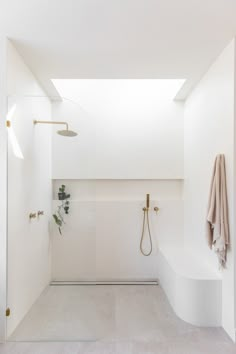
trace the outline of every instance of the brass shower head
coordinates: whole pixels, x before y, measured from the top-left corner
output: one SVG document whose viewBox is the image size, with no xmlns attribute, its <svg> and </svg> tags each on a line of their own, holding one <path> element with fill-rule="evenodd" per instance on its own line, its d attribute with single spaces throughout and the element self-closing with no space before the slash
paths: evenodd
<svg viewBox="0 0 236 354">
<path fill-rule="evenodd" d="M 71 130 L 69 130 L 68 124 L 67 122 L 55 121 L 48 121 L 34 120 L 33 123 L 36 124 L 62 124 L 66 126 L 66 129 L 57 131 L 58 134 L 62 136 L 71 137 L 77 136 L 77 133 Z"/>
</svg>

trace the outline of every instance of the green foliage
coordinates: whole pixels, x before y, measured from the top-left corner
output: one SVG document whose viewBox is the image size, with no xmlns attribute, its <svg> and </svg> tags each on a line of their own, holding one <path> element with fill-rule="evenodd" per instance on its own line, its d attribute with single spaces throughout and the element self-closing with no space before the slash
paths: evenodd
<svg viewBox="0 0 236 354">
<path fill-rule="evenodd" d="M 65 185 L 61 185 L 60 189 L 59 187 L 59 192 L 62 193 L 66 192 L 65 191 Z"/>
<path fill-rule="evenodd" d="M 55 221 L 58 226 L 62 226 L 62 222 L 56 214 L 53 214 L 53 217 Z"/>
<path fill-rule="evenodd" d="M 53 218 L 55 222 L 58 227 L 59 233 L 62 234 L 62 229 L 64 223 L 65 225 L 64 216 L 65 214 L 69 214 L 70 204 L 69 200 L 68 199 L 70 198 L 70 194 L 67 194 L 65 190 L 66 190 L 66 186 L 62 184 L 58 191 L 58 197 L 61 203 L 60 204 L 57 209 L 57 211 L 54 215 L 53 213 Z"/>
</svg>

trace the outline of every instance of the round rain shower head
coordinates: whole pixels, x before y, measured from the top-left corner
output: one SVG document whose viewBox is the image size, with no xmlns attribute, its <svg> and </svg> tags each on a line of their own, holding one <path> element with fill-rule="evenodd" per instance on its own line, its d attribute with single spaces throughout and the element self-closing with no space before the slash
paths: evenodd
<svg viewBox="0 0 236 354">
<path fill-rule="evenodd" d="M 34 120 L 33 123 L 36 124 L 61 124 L 66 126 L 66 128 L 65 130 L 61 130 L 57 131 L 58 134 L 64 136 L 68 137 L 72 137 L 77 136 L 77 133 L 73 131 L 68 129 L 68 124 L 67 122 L 57 121 L 46 121 L 38 120 Z"/>
<path fill-rule="evenodd" d="M 62 136 L 71 137 L 77 136 L 77 133 L 71 130 L 65 129 L 67 130 L 61 130 L 57 131 L 58 134 Z"/>
</svg>

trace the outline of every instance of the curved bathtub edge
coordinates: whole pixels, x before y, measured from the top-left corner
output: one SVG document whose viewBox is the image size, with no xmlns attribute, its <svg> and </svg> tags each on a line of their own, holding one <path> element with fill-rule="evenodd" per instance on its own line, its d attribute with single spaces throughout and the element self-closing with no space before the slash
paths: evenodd
<svg viewBox="0 0 236 354">
<path fill-rule="evenodd" d="M 193 279 L 177 273 L 173 268 L 163 253 L 159 251 L 157 256 L 158 276 L 160 283 L 176 315 L 183 320 L 193 325 L 200 326 L 221 327 L 222 284 L 221 279 Z"/>
</svg>

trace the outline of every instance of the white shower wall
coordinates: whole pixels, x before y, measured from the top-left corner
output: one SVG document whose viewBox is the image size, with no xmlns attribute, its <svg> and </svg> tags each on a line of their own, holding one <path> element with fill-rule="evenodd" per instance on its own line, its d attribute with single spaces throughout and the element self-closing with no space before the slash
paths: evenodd
<svg viewBox="0 0 236 354">
<path fill-rule="evenodd" d="M 7 331 L 8 337 L 24 317 L 38 297 L 49 283 L 51 278 L 51 256 L 49 226 L 49 218 L 51 218 L 51 132 L 50 127 L 34 127 L 33 119 L 51 120 L 51 104 L 48 98 L 36 98 L 24 97 L 29 95 L 46 96 L 37 81 L 11 43 L 8 43 L 8 69 L 7 73 L 8 93 L 8 104 L 9 110 L 14 104 L 16 109 L 12 118 L 11 125 L 23 154 L 24 160 L 15 156 L 10 140 L 8 146 L 8 285 L 8 295 L 7 304 L 11 310 L 11 316 L 7 318 Z M 29 214 L 39 210 L 44 210 L 44 216 L 34 219 L 30 223 Z"/>
<path fill-rule="evenodd" d="M 224 50 L 212 65 L 187 100 L 185 106 L 185 158 L 184 162 L 185 168 L 184 193 L 185 208 L 184 212 L 185 220 L 185 244 L 190 247 L 217 270 L 218 268 L 218 263 L 216 255 L 208 248 L 205 231 L 205 227 L 207 207 L 210 184 L 214 161 L 217 154 L 225 154 L 229 211 L 230 235 L 230 241 L 231 245 L 228 251 L 227 268 L 222 272 L 222 324 L 224 328 L 231 337 L 235 340 L 235 316 L 234 312 L 235 306 L 235 291 L 234 287 L 235 281 L 235 239 L 235 120 L 235 40 L 233 40 Z"/>
<path fill-rule="evenodd" d="M 54 121 L 67 121 L 71 129 L 78 131 L 78 137 L 68 140 L 54 133 L 53 138 L 52 171 L 53 179 L 179 179 L 183 178 L 183 157 L 184 127 L 183 102 L 175 102 L 171 99 L 163 99 L 152 92 L 152 97 L 138 97 L 135 103 L 131 93 L 131 98 L 127 97 L 125 103 L 120 102 L 123 98 L 118 96 L 111 104 L 101 102 L 97 113 L 91 106 L 92 112 L 86 110 L 79 102 L 75 103 L 65 100 L 53 103 L 52 109 Z"/>
<path fill-rule="evenodd" d="M 156 260 L 156 250 L 159 242 L 174 242 L 183 238 L 183 206 L 182 197 L 183 155 L 183 103 L 164 98 L 154 90 L 149 95 L 146 91 L 141 97 L 136 96 L 135 90 L 130 90 L 125 98 L 120 93 L 114 96 L 112 102 L 108 102 L 105 98 L 96 100 L 96 105 L 88 104 L 84 107 L 78 98 L 78 103 L 65 100 L 53 104 L 53 121 L 64 120 L 68 121 L 70 128 L 78 132 L 78 136 L 72 139 L 66 139 L 53 133 L 52 166 L 54 185 L 54 194 L 60 183 L 65 183 L 72 197 L 71 212 L 68 217 L 63 236 L 59 235 L 55 226 L 53 230 L 53 280 L 60 280 L 152 278 L 157 277 Z M 139 248 L 142 227 L 143 207 L 145 203 L 146 193 L 150 193 L 153 204 L 161 208 L 157 216 L 152 209 L 150 214 L 155 251 L 151 257 L 142 257 Z M 89 89 L 85 101 L 91 102 Z M 57 201 L 53 201 L 56 210 Z"/>
<path fill-rule="evenodd" d="M 156 259 L 158 246 L 162 243 L 181 243 L 183 236 L 183 217 L 182 180 L 176 180 L 169 181 L 163 180 L 128 180 L 54 180 L 54 199 L 60 185 L 65 184 L 71 196 L 70 214 L 66 218 L 66 223 L 61 236 L 54 224 L 53 231 L 53 268 L 53 280 L 85 280 L 156 279 L 158 272 Z M 146 193 L 150 193 L 151 199 L 151 206 L 150 217 L 154 251 L 151 257 L 145 257 L 140 253 L 139 246 L 142 228 L 143 213 L 142 208 L 145 204 Z M 160 209 L 157 215 L 153 210 L 153 206 L 158 206 Z M 54 200 L 53 206 L 55 210 L 59 200 Z M 146 238 L 145 245 L 148 246 Z"/>
</svg>

